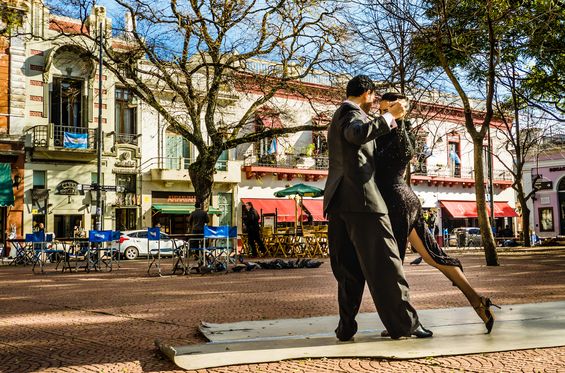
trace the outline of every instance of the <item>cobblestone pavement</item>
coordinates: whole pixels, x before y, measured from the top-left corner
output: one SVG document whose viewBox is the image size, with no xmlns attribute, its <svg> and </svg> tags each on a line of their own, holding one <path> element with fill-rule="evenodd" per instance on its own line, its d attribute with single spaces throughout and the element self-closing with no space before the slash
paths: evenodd
<svg viewBox="0 0 565 373">
<path fill-rule="evenodd" d="M 30 267 L 0 266 L 0 372 L 175 372 L 179 369 L 162 356 L 154 346 L 154 340 L 159 339 L 175 344 L 203 343 L 205 339 L 196 331 L 200 321 L 218 322 L 320 316 L 337 314 L 336 286 L 328 260 L 319 269 L 261 270 L 240 273 L 155 277 L 146 276 L 147 261 L 123 262 L 120 270 L 109 273 L 61 273 L 50 268 L 44 275 L 33 274 Z M 235 366 L 205 370 L 199 372 L 522 372 L 565 372 L 565 347 L 398 361 L 378 359 L 313 359 Z M 565 248 L 527 251 L 500 252 L 500 267 L 485 267 L 483 254 L 475 251 L 458 253 L 470 281 L 478 291 L 489 296 L 498 304 L 510 304 L 565 300 Z M 468 306 L 462 294 L 436 270 L 423 264 L 418 266 L 405 265 L 413 302 L 418 309 Z M 374 307 L 366 291 L 361 312 L 374 312 Z M 407 263 L 414 257 L 408 256 Z"/>
</svg>

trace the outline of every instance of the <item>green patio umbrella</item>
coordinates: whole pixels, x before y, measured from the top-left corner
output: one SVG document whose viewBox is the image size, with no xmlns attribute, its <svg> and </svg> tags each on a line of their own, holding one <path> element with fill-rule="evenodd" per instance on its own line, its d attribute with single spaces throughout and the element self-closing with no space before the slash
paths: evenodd
<svg viewBox="0 0 565 373">
<path fill-rule="evenodd" d="M 296 195 L 300 197 L 301 200 L 303 196 L 312 197 L 319 197 L 323 196 L 324 190 L 316 187 L 300 183 L 273 193 L 277 197 L 295 196 L 295 227 L 294 231 L 295 235 L 298 223 L 298 210 L 297 206 Z"/>
<path fill-rule="evenodd" d="M 324 190 L 316 187 L 300 183 L 273 193 L 277 197 L 283 197 L 295 195 L 298 195 L 302 197 L 306 196 L 309 197 L 318 197 L 323 196 Z"/>
</svg>

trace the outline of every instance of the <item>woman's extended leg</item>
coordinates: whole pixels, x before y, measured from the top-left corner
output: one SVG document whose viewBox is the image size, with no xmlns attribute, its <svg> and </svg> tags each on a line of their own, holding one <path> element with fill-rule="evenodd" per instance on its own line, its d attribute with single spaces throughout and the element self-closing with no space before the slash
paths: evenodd
<svg viewBox="0 0 565 373">
<path fill-rule="evenodd" d="M 423 241 L 433 240 L 433 237 L 424 237 L 424 240 L 419 236 L 417 229 L 412 229 L 409 236 L 409 240 L 412 246 L 423 259 L 428 264 L 438 269 L 456 286 L 461 290 L 479 316 L 487 326 L 487 330 L 490 332 L 494 318 L 489 308 L 491 304 L 489 299 L 481 296 L 476 292 L 470 284 L 459 266 L 455 265 L 451 265 L 441 264 L 435 261 L 430 254 L 435 251 L 426 249 Z M 431 234 L 426 235 L 427 229 L 422 233 L 426 236 Z"/>
</svg>

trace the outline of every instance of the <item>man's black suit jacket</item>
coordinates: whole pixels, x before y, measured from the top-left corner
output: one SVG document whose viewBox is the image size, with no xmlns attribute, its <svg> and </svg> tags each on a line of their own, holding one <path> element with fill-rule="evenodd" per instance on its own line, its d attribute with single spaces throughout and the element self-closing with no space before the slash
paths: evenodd
<svg viewBox="0 0 565 373">
<path fill-rule="evenodd" d="M 376 147 L 374 139 L 390 132 L 390 129 L 384 118 L 380 117 L 370 120 L 362 110 L 348 102 L 344 102 L 337 110 L 332 119 L 328 132 L 329 172 L 324 193 L 324 213 L 331 213 L 335 211 L 344 212 L 371 212 L 384 214 L 388 212 L 386 205 L 377 186 L 375 176 L 375 159 L 374 155 Z"/>
</svg>

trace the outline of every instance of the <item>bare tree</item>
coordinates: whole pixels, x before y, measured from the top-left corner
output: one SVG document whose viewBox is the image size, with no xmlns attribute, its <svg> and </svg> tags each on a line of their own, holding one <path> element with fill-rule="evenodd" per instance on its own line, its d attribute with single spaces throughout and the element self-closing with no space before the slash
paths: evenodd
<svg viewBox="0 0 565 373">
<path fill-rule="evenodd" d="M 338 8 L 334 2 L 311 0 L 290 1 L 286 0 L 171 0 L 167 1 L 115 0 L 112 4 L 129 15 L 121 29 L 114 29 L 119 34 L 104 45 L 103 63 L 124 86 L 149 105 L 169 123 L 171 129 L 193 144 L 199 153 L 196 160 L 187 168 L 198 199 L 206 203 L 211 193 L 216 162 L 224 150 L 277 135 L 313 129 L 312 125 L 288 126 L 281 128 L 266 128 L 261 131 L 248 131 L 257 110 L 271 102 L 278 93 L 292 93 L 312 98 L 332 100 L 339 96 L 339 90 L 308 83 L 324 65 L 332 61 L 332 49 L 343 37 L 343 29 L 335 18 Z M 100 33 L 99 26 L 86 16 L 93 4 L 85 0 L 72 0 L 69 4 L 73 13 L 82 17 L 85 32 L 80 35 L 69 34 L 62 24 L 58 29 L 66 42 L 79 44 L 90 53 L 90 58 L 97 60 L 96 41 Z M 247 104 L 244 114 L 230 121 L 225 120 L 222 109 L 243 95 Z M 110 32 L 108 26 L 102 25 L 106 34 Z"/>
</svg>

